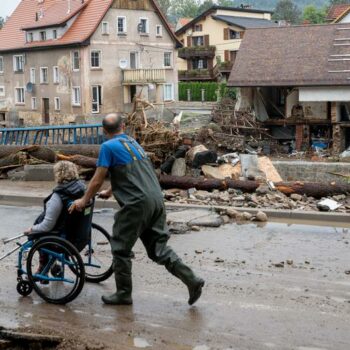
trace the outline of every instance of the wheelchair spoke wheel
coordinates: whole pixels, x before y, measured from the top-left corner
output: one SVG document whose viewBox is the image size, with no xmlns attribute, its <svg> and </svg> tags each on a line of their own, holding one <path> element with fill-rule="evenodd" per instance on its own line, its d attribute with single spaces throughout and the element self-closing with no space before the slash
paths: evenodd
<svg viewBox="0 0 350 350">
<path fill-rule="evenodd" d="M 65 304 L 75 299 L 80 293 L 83 287 L 85 279 L 85 269 L 80 255 L 76 248 L 69 242 L 61 238 L 53 236 L 49 236 L 35 242 L 28 255 L 27 262 L 27 268 L 28 278 L 35 291 L 41 298 L 50 303 L 59 304 Z"/>
<path fill-rule="evenodd" d="M 96 224 L 92 223 L 91 240 L 91 244 L 87 246 L 82 250 L 81 255 L 84 263 L 85 269 L 85 275 L 86 281 L 94 283 L 98 283 L 108 279 L 113 273 L 113 260 L 111 250 L 110 240 L 110 236 L 106 230 L 100 226 Z"/>
</svg>

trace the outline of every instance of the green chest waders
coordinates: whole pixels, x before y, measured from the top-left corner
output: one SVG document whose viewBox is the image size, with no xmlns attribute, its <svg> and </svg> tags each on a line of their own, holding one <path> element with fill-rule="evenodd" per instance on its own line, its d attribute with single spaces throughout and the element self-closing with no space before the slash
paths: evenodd
<svg viewBox="0 0 350 350">
<path fill-rule="evenodd" d="M 161 189 L 152 164 L 141 147 L 132 139 L 119 138 L 118 141 L 122 143 L 134 160 L 128 164 L 114 167 L 110 169 L 112 190 L 115 197 L 122 209 L 116 213 L 111 244 L 114 261 L 114 266 L 117 292 L 109 297 L 103 297 L 103 301 L 108 304 L 128 304 L 132 302 L 131 296 L 132 290 L 132 279 L 131 272 L 132 268 L 131 255 L 132 249 L 138 238 L 140 238 L 146 249 L 148 256 L 157 263 L 163 265 L 174 275 L 182 280 L 190 288 L 197 288 L 200 280 L 194 275 L 191 269 L 186 266 L 172 249 L 167 244 L 169 237 L 166 221 L 166 213 Z M 132 151 L 131 144 L 135 147 L 140 155 L 141 159 Z"/>
</svg>

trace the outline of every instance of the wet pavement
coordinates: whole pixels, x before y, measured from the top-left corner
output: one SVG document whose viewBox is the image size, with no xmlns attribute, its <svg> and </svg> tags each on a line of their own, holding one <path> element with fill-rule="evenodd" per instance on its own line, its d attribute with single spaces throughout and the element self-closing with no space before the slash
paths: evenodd
<svg viewBox="0 0 350 350">
<path fill-rule="evenodd" d="M 170 243 L 182 258 L 196 270 L 207 282 L 202 297 L 194 307 L 187 306 L 187 291 L 181 283 L 147 258 L 142 246 L 139 242 L 134 249 L 135 257 L 133 268 L 134 280 L 134 306 L 114 307 L 101 305 L 100 296 L 114 290 L 113 278 L 99 285 L 86 284 L 80 296 L 73 302 L 65 306 L 48 305 L 33 293 L 29 298 L 21 298 L 16 291 L 15 255 L 0 263 L 0 326 L 37 328 L 59 333 L 75 339 L 77 343 L 84 342 L 94 349 L 135 349 L 139 348 L 162 349 L 193 349 L 197 350 L 232 349 L 241 350 L 245 349 L 348 350 L 350 346 L 350 276 L 344 273 L 350 269 L 350 230 L 339 228 L 270 223 L 261 227 L 254 224 L 241 225 L 231 224 L 215 229 L 207 229 L 182 235 L 172 235 Z M 40 207 L 24 208 L 0 206 L 0 238 L 11 237 L 27 229 L 40 211 Z M 113 219 L 113 211 L 105 210 L 95 215 L 94 221 L 110 231 Z M 0 254 L 11 248 L 0 243 Z M 282 269 L 273 265 L 285 261 Z M 179 213 L 170 213 L 170 217 L 179 217 Z"/>
</svg>

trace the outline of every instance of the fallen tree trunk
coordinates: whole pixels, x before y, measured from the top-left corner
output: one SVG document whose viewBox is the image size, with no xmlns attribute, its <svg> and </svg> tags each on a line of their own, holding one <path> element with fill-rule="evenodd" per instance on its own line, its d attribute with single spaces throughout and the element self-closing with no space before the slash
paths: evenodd
<svg viewBox="0 0 350 350">
<path fill-rule="evenodd" d="M 52 145 L 44 146 L 38 145 L 33 147 L 48 149 L 56 153 L 59 153 L 67 155 L 75 155 L 77 154 L 88 157 L 97 158 L 99 154 L 100 145 Z M 0 146 L 0 158 L 2 158 L 27 148 L 28 146 Z"/>
<path fill-rule="evenodd" d="M 57 159 L 58 161 L 63 160 L 69 161 L 75 163 L 75 164 L 85 168 L 96 168 L 96 164 L 97 160 L 96 158 L 86 157 L 87 156 L 76 155 L 68 156 L 60 154 L 57 154 Z"/>
<path fill-rule="evenodd" d="M 177 188 L 182 189 L 196 188 L 198 190 L 204 190 L 208 191 L 216 189 L 221 190 L 225 190 L 231 188 L 250 193 L 255 191 L 259 187 L 260 183 L 256 181 L 252 181 L 220 180 L 202 178 L 184 177 L 177 177 L 165 175 L 160 175 L 159 180 L 160 184 L 163 189 Z M 293 194 L 294 193 L 318 198 L 342 194 L 350 193 L 350 184 L 342 183 L 319 183 L 297 182 L 281 182 L 275 184 L 277 190 L 287 195 Z"/>
</svg>

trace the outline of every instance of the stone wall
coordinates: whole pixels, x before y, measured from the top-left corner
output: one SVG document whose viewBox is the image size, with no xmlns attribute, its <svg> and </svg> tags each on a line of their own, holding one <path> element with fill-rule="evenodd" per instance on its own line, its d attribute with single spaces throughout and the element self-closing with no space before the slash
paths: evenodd
<svg viewBox="0 0 350 350">
<path fill-rule="evenodd" d="M 273 164 L 276 168 L 281 176 L 285 181 L 305 181 L 316 182 L 347 181 L 347 179 L 343 177 L 331 174 L 332 173 L 350 174 L 350 163 L 332 163 L 318 162 L 296 161 L 274 161 Z"/>
</svg>

